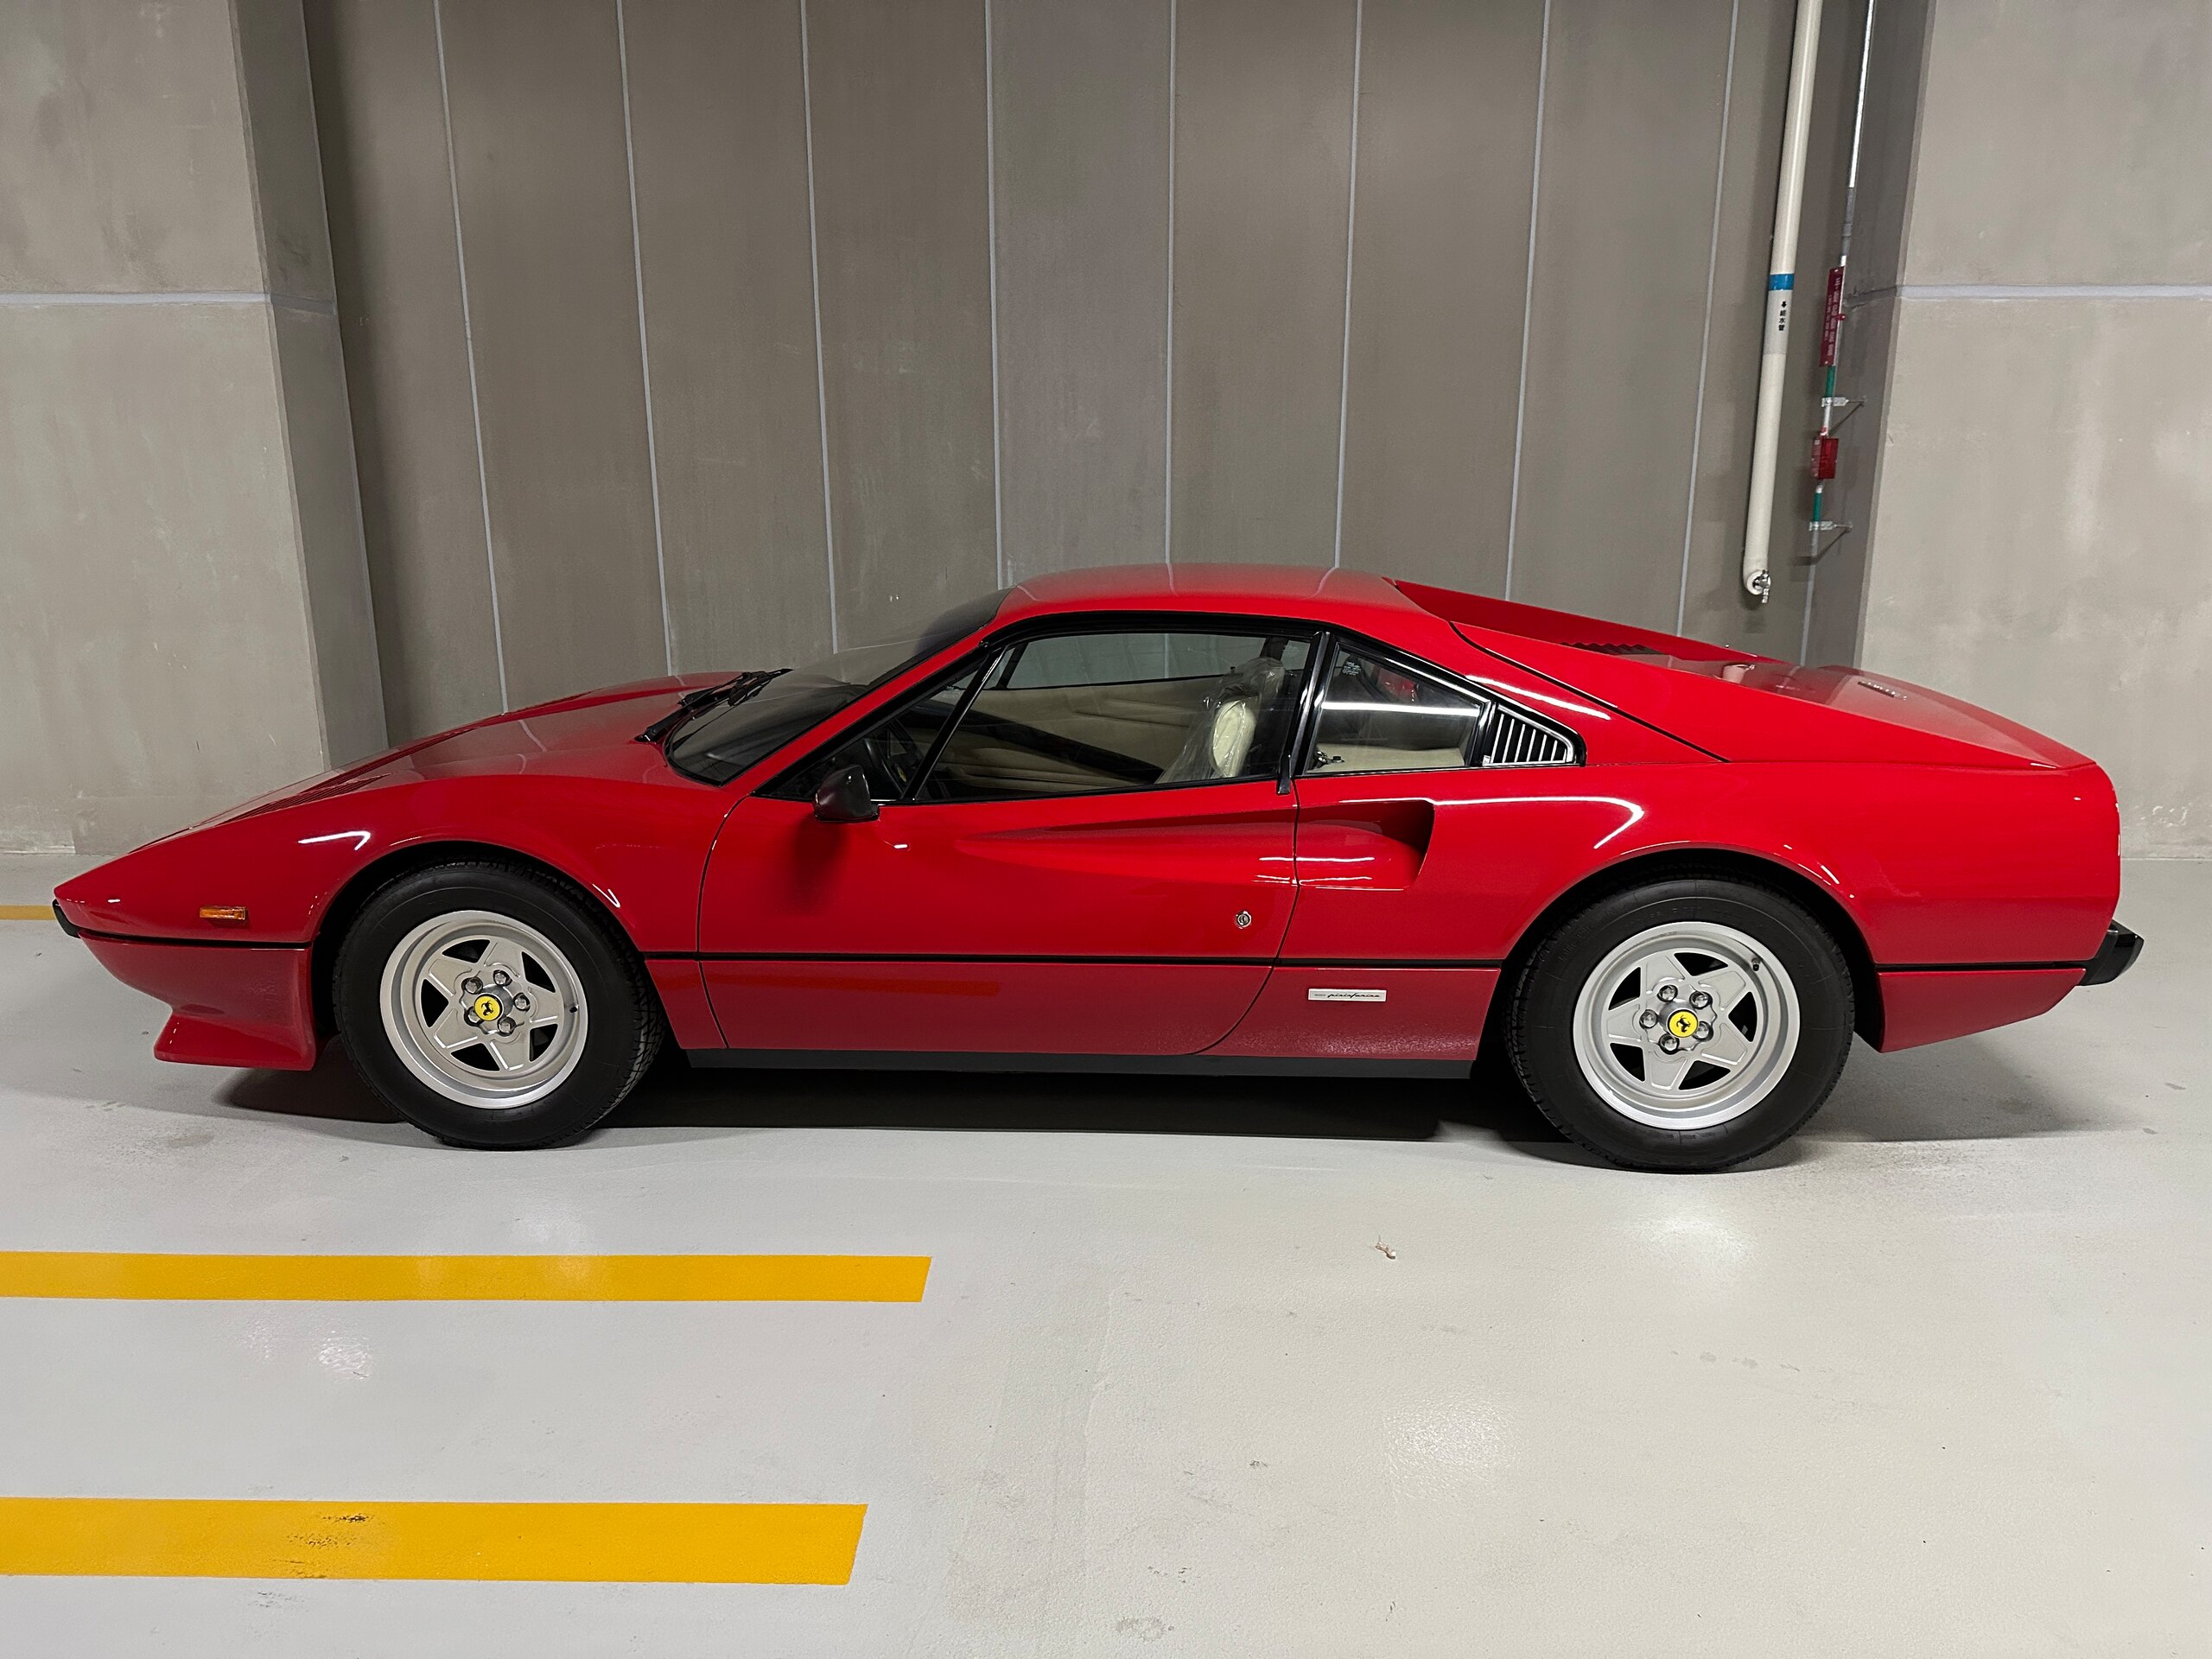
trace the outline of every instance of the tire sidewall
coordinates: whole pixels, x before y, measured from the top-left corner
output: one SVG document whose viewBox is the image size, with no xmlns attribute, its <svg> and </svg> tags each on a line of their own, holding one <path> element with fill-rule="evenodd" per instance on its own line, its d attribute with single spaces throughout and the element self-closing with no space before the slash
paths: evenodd
<svg viewBox="0 0 2212 1659">
<path fill-rule="evenodd" d="M 1560 1130 L 1613 1161 L 1645 1169 L 1684 1171 L 1720 1169 L 1767 1150 L 1796 1131 L 1826 1098 L 1840 1073 L 1853 1035 L 1853 1011 L 1849 969 L 1831 938 L 1803 909 L 1780 893 L 1744 884 L 1690 878 L 1652 884 L 1603 899 L 1562 925 L 1531 960 L 1516 999 L 1511 1033 L 1514 1063 L 1537 1103 Z M 1642 1123 L 1616 1110 L 1589 1082 L 1575 1053 L 1573 1033 L 1577 1002 L 1590 976 L 1617 945 L 1649 928 L 1693 921 L 1722 924 L 1755 938 L 1789 976 L 1796 994 L 1800 1027 L 1796 1052 L 1775 1086 L 1750 1109 L 1722 1123 L 1696 1129 L 1669 1129 Z"/>
<path fill-rule="evenodd" d="M 349 1054 L 372 1090 L 409 1120 L 444 1141 L 479 1148 L 538 1147 L 582 1133 L 613 1109 L 634 1079 L 641 1022 L 651 1017 L 613 942 L 571 900 L 535 876 L 492 865 L 436 867 L 397 879 L 370 898 L 340 945 L 333 987 L 333 1012 Z M 551 1092 L 524 1106 L 486 1109 L 453 1100 L 424 1083 L 394 1048 L 385 1026 L 381 1004 L 383 976 L 389 957 L 413 930 L 443 913 L 478 909 L 512 918 L 540 931 L 569 958 L 589 1008 L 584 1049 L 571 1073 Z"/>
</svg>

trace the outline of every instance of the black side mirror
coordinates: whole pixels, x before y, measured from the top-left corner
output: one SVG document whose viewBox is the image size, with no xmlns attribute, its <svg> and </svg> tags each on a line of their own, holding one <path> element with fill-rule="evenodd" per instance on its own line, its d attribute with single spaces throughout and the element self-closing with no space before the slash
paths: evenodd
<svg viewBox="0 0 2212 1659">
<path fill-rule="evenodd" d="M 814 816 L 823 822 L 844 823 L 870 822 L 880 817 L 880 807 L 874 799 L 865 772 L 859 766 L 850 766 L 832 772 L 817 785 L 813 796 Z"/>
</svg>

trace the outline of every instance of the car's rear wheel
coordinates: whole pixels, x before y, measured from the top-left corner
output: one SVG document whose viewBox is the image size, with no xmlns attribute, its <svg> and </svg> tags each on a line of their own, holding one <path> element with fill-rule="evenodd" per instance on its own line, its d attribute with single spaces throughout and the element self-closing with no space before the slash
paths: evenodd
<svg viewBox="0 0 2212 1659">
<path fill-rule="evenodd" d="M 651 1063 L 662 1035 L 658 1008 L 638 960 L 580 893 L 514 867 L 474 861 L 439 865 L 397 878 L 370 897 L 340 946 L 333 984 L 333 1008 L 346 1046 L 371 1089 L 403 1116 L 444 1141 L 480 1148 L 516 1148 L 545 1145 L 580 1135 L 616 1107 Z"/>
<path fill-rule="evenodd" d="M 1607 896 L 1567 920 L 1536 951 L 1520 978 L 1508 1016 L 1509 1042 L 1516 1069 L 1540 1107 L 1562 1132 L 1618 1164 L 1644 1169 L 1692 1171 L 1722 1169 L 1769 1149 L 1798 1129 L 1833 1090 L 1847 1052 L 1854 1020 L 1849 969 L 1834 941 L 1803 908 L 1780 893 L 1749 883 L 1694 879 L 1659 882 Z"/>
</svg>

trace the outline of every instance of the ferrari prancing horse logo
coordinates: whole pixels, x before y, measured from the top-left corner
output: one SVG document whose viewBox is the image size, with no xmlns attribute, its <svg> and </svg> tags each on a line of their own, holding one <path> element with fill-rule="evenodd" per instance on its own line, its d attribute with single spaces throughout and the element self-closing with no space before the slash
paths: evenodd
<svg viewBox="0 0 2212 1659">
<path fill-rule="evenodd" d="M 1676 1010 L 1669 1019 L 1668 1028 L 1676 1038 L 1688 1039 L 1695 1033 L 1699 1022 L 1696 1014 L 1688 1008 Z"/>
<path fill-rule="evenodd" d="M 502 1004 L 495 995 L 486 993 L 478 995 L 473 1005 L 473 1011 L 480 1022 L 488 1024 L 498 1020 L 504 1014 Z"/>
</svg>

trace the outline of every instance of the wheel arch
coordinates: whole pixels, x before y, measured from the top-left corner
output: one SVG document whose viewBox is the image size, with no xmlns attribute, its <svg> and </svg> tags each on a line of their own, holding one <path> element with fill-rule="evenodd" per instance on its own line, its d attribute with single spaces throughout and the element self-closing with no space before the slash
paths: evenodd
<svg viewBox="0 0 2212 1659">
<path fill-rule="evenodd" d="M 314 1016 L 318 1033 L 327 1037 L 336 1029 L 332 993 L 337 955 L 343 940 L 370 898 L 387 882 L 421 869 L 456 861 L 493 862 L 549 880 L 598 917 L 618 947 L 638 957 L 638 947 L 614 912 L 588 884 L 546 860 L 494 843 L 457 839 L 443 839 L 410 844 L 383 854 L 351 875 L 324 908 L 313 937 L 311 966 Z"/>
<path fill-rule="evenodd" d="M 1799 904 L 1827 931 L 1846 959 L 1852 982 L 1856 1032 L 1878 1048 L 1883 1035 L 1883 1008 L 1879 982 L 1871 950 L 1855 918 L 1835 896 L 1800 871 L 1769 858 L 1733 849 L 1689 848 L 1667 849 L 1633 855 L 1586 875 L 1554 899 L 1524 929 L 1505 959 L 1486 1020 L 1482 1047 L 1503 1039 L 1503 1021 L 1519 977 L 1535 952 L 1569 917 L 1613 893 L 1656 881 L 1702 877 L 1735 880 L 1766 887 Z"/>
</svg>

